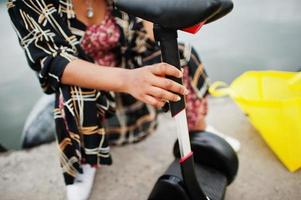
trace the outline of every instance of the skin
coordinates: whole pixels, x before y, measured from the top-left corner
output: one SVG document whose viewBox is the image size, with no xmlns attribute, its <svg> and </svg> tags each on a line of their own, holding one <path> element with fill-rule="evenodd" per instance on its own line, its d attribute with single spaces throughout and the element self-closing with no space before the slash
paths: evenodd
<svg viewBox="0 0 301 200">
<path fill-rule="evenodd" d="M 181 78 L 184 74 L 175 67 L 165 63 L 160 63 L 142 67 L 142 68 L 133 69 L 111 68 L 113 67 L 100 66 L 80 59 L 76 59 L 68 64 L 62 75 L 61 80 L 63 84 L 72 85 L 76 85 L 81 87 L 118 92 L 128 93 L 137 99 L 143 102 L 159 108 L 163 107 L 166 101 L 178 101 L 181 99 L 177 94 L 187 95 L 188 91 L 185 87 L 169 79 L 165 78 L 165 76 L 172 76 Z M 106 0 L 90 0 L 92 4 L 94 12 L 94 16 L 91 20 L 86 16 L 87 2 L 82 0 L 73 0 L 74 10 L 77 18 L 87 26 L 100 23 L 104 19 L 106 12 Z M 148 37 L 153 40 L 154 38 L 152 28 L 153 26 L 151 22 L 144 21 L 144 25 L 147 32 Z M 197 130 L 203 130 L 205 126 L 205 121 L 203 116 L 194 129 Z"/>
<path fill-rule="evenodd" d="M 90 63 L 80 59 L 76 59 L 68 64 L 62 75 L 61 80 L 63 84 L 72 85 L 76 85 L 88 88 L 94 88 L 100 90 L 104 90 L 127 93 L 131 95 L 137 99 L 154 106 L 160 108 L 164 105 L 166 101 L 178 101 L 181 99 L 177 94 L 187 95 L 188 91 L 185 87 L 164 77 L 168 75 L 176 77 L 181 77 L 183 76 L 182 72 L 175 67 L 164 63 L 160 63 L 143 67 L 142 68 L 134 69 L 111 68 Z M 94 17 L 90 19 L 86 17 L 86 1 L 78 0 L 73 0 L 74 9 L 78 19 L 88 26 L 94 24 L 99 24 L 104 19 L 106 10 L 106 2 L 103 0 L 91 0 L 94 11 Z M 145 22 L 146 26 L 148 26 L 147 30 L 151 29 L 151 23 Z M 153 38 L 150 32 L 148 32 L 149 37 Z"/>
</svg>

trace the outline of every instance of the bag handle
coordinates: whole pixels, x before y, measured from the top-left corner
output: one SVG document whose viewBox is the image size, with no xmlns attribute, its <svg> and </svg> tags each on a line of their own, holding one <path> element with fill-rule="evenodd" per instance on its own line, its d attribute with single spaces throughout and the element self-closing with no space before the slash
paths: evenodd
<svg viewBox="0 0 301 200">
<path fill-rule="evenodd" d="M 298 73 L 288 80 L 288 85 L 290 89 L 296 89 L 300 90 L 301 88 L 301 72 L 298 72 Z"/>
<path fill-rule="evenodd" d="M 221 81 L 217 81 L 215 82 L 211 85 L 209 89 L 209 93 L 213 96 L 217 97 L 221 97 L 230 96 L 232 92 L 231 88 L 230 87 L 227 83 Z"/>
</svg>

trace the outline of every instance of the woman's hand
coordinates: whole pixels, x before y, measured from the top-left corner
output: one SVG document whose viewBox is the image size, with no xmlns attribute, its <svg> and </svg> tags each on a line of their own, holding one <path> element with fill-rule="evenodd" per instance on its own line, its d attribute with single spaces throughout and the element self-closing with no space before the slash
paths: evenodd
<svg viewBox="0 0 301 200">
<path fill-rule="evenodd" d="M 161 63 L 130 70 L 121 68 L 100 66 L 80 59 L 76 59 L 68 64 L 61 78 L 61 83 L 69 85 L 75 85 L 86 88 L 91 88 L 101 90 L 127 93 L 139 100 L 159 108 L 163 107 L 166 101 L 180 101 L 180 96 L 176 94 L 187 95 L 188 91 L 185 87 L 165 77 L 166 76 L 171 76 L 179 78 L 183 77 L 183 73 L 175 67 L 165 63 Z"/>
<path fill-rule="evenodd" d="M 180 100 L 180 96 L 176 94 L 187 95 L 189 91 L 183 86 L 165 77 L 166 76 L 173 76 L 178 78 L 182 78 L 183 73 L 175 67 L 171 65 L 164 63 L 159 63 L 157 64 L 151 65 L 135 69 L 128 70 L 124 77 L 124 92 L 128 93 L 137 99 L 146 103 L 154 106 L 157 108 L 162 108 L 167 101 L 173 101 L 175 102 Z"/>
</svg>

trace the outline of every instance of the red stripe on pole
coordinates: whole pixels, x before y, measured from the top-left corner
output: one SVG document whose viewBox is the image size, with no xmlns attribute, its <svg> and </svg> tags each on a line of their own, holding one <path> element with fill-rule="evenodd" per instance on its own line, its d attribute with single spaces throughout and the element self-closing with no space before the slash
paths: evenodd
<svg viewBox="0 0 301 200">
<path fill-rule="evenodd" d="M 186 156 L 185 156 L 180 159 L 179 162 L 181 164 L 191 157 L 193 154 L 193 152 L 188 153 Z"/>
</svg>

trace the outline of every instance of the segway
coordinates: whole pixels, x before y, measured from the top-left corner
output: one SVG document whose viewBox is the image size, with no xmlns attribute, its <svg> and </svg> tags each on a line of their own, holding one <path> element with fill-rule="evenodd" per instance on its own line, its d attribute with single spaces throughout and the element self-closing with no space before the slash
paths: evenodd
<svg viewBox="0 0 301 200">
<path fill-rule="evenodd" d="M 174 147 L 175 161 L 170 165 L 165 174 L 160 177 L 154 187 L 149 197 L 149 200 L 219 200 L 223 199 L 227 185 L 233 181 L 237 172 L 238 166 L 238 160 L 237 156 L 229 144 L 221 138 L 210 133 L 188 133 L 188 129 L 186 117 L 184 96 L 181 96 L 181 101 L 169 103 L 172 116 L 176 122 L 178 141 Z M 181 69 L 178 49 L 177 36 L 177 30 L 183 30 L 188 32 L 195 33 L 199 30 L 201 26 L 218 19 L 229 13 L 233 7 L 231 0 L 115 0 L 115 6 L 131 15 L 136 16 L 154 23 L 154 31 L 155 39 L 159 42 L 163 61 Z M 169 78 L 181 84 L 182 84 L 182 79 L 170 77 Z"/>
</svg>

